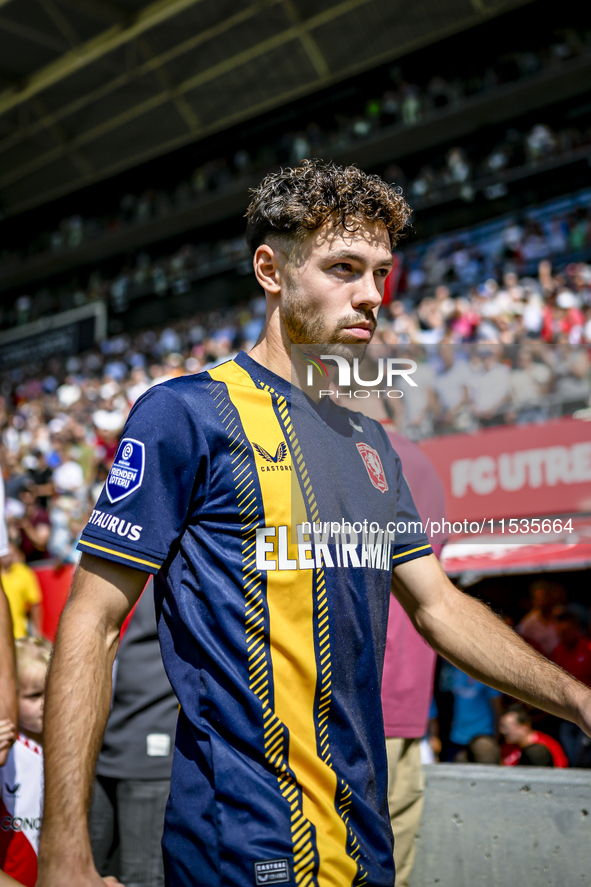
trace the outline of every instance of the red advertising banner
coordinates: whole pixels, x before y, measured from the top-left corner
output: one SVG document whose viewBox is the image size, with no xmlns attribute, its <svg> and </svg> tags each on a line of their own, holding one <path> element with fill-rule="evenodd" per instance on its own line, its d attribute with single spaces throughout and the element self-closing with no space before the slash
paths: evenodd
<svg viewBox="0 0 591 887">
<path fill-rule="evenodd" d="M 421 447 L 431 461 L 444 485 L 446 498 L 446 516 L 449 521 L 481 520 L 591 512 L 591 423 L 570 418 L 566 418 L 541 424 L 496 427 L 474 434 L 451 435 L 428 439 L 421 442 Z"/>
</svg>

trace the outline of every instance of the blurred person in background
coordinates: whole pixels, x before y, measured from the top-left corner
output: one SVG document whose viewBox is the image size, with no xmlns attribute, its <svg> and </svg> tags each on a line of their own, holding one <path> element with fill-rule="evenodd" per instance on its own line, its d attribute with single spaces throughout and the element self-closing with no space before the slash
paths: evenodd
<svg viewBox="0 0 591 887">
<path fill-rule="evenodd" d="M 517 424 L 525 424 L 531 422 L 543 422 L 547 417 L 548 412 L 545 403 L 545 398 L 550 388 L 552 377 L 552 371 L 546 363 L 534 360 L 532 349 L 527 346 L 523 346 L 518 350 L 517 365 L 511 372 L 510 380 L 511 394 L 511 401 L 509 412 L 514 417 Z"/>
<path fill-rule="evenodd" d="M 498 734 L 498 724 L 502 693 L 476 680 L 449 662 L 443 661 L 440 677 L 440 688 L 442 692 L 450 692 L 453 696 L 453 711 L 447 756 L 448 761 L 463 762 L 467 760 L 467 751 L 470 744 L 476 737 L 488 736 L 494 739 Z"/>
<path fill-rule="evenodd" d="M 587 408 L 591 401 L 591 364 L 587 352 L 581 348 L 571 352 L 568 363 L 568 372 L 558 378 L 555 388 L 555 395 L 560 402 L 562 415 L 570 415 L 573 411 Z"/>
<path fill-rule="evenodd" d="M 42 626 L 42 599 L 40 586 L 34 571 L 23 562 L 22 554 L 12 541 L 8 546 L 8 552 L 0 558 L 0 575 L 3 587 L 10 606 L 14 636 L 16 638 L 24 637 L 28 634 L 40 635 Z"/>
<path fill-rule="evenodd" d="M 420 823 L 424 801 L 424 777 L 421 756 L 421 739 L 427 733 L 436 657 L 435 652 L 418 633 L 399 602 L 393 596 L 390 603 L 382 684 L 382 697 L 388 766 L 388 804 L 394 839 L 394 854 L 397 887 L 407 887 L 415 856 L 415 839 Z M 387 399 L 369 398 L 374 409 L 372 416 L 380 420 L 393 447 L 400 457 L 404 472 L 423 524 L 433 520 L 442 521 L 445 515 L 445 496 L 443 486 L 429 459 L 418 447 L 396 431 L 387 416 Z M 439 557 L 445 539 L 430 537 L 433 552 Z M 384 410 L 380 419 L 377 410 Z"/>
<path fill-rule="evenodd" d="M 498 345 L 489 345 L 480 347 L 474 351 L 471 363 L 470 385 L 469 390 L 473 414 L 478 421 L 481 427 L 490 427 L 504 423 L 504 411 L 510 401 L 510 368 L 501 361 L 502 355 L 502 347 Z"/>
<path fill-rule="evenodd" d="M 555 767 L 554 759 L 551 752 L 547 746 L 539 743 L 535 743 L 522 749 L 518 764 L 520 766 Z"/>
<path fill-rule="evenodd" d="M 500 719 L 499 730 L 505 741 L 501 749 L 501 756 L 502 764 L 508 766 L 514 766 L 520 763 L 522 752 L 532 746 L 545 746 L 551 754 L 554 766 L 558 768 L 565 768 L 569 766 L 569 762 L 559 742 L 547 734 L 533 729 L 531 717 L 526 708 L 520 702 L 510 706 L 502 715 Z"/>
<path fill-rule="evenodd" d="M 591 687 L 591 642 L 584 632 L 589 622 L 589 611 L 582 605 L 571 604 L 555 608 L 554 616 L 560 641 L 553 651 L 551 658 L 559 666 L 585 684 Z M 570 765 L 576 767 L 591 767 L 591 739 L 574 725 L 568 722 L 561 722 L 559 730 L 559 738 L 568 758 Z"/>
<path fill-rule="evenodd" d="M 271 667 L 275 710 L 262 702 L 250 685 L 244 642 L 244 564 L 239 513 L 228 509 L 237 492 L 219 460 L 230 457 L 227 433 L 215 405 L 218 390 L 250 425 L 243 448 L 259 484 L 266 483 L 267 458 L 249 440 L 269 425 L 279 437 L 267 443 L 277 458 L 289 451 L 278 416 L 290 416 L 281 399 L 289 394 L 289 343 L 320 344 L 325 331 L 341 346 L 370 340 L 400 220 L 401 195 L 353 168 L 308 164 L 264 181 L 250 205 L 248 231 L 258 281 L 268 296 L 266 328 L 252 352 L 192 380 L 173 380 L 150 390 L 135 408 L 120 446 L 123 461 L 135 455 L 135 468 L 114 470 L 80 544 L 87 551 L 61 622 L 48 691 L 48 758 L 44 831 L 45 859 L 40 886 L 98 884 L 90 855 L 83 814 L 98 740 L 107 718 L 112 663 L 121 623 L 144 586 L 146 571 L 160 573 L 157 588 L 163 652 L 183 704 L 175 758 L 176 770 L 165 836 L 171 881 L 219 884 L 221 879 L 252 884 L 252 857 L 264 844 L 266 857 L 287 875 L 293 855 L 292 811 L 318 842 L 316 852 L 310 836 L 310 872 L 319 858 L 319 883 L 352 883 L 360 869 L 348 846 L 348 829 L 336 809 L 339 771 L 353 782 L 346 824 L 365 845 L 363 866 L 378 858 L 368 878 L 387 887 L 394 882 L 391 835 L 386 806 L 386 754 L 378 732 L 384 723 L 379 708 L 379 651 L 384 648 L 384 619 L 365 610 L 366 630 L 359 628 L 359 601 L 386 609 L 391 585 L 417 629 L 442 653 L 474 675 L 591 729 L 591 692 L 535 653 L 477 600 L 459 592 L 446 578 L 423 534 L 395 544 L 393 570 L 367 580 L 375 595 L 354 595 L 353 584 L 371 571 L 340 571 L 354 605 L 345 608 L 331 586 L 332 656 L 339 658 L 332 670 L 329 767 L 312 719 L 317 697 L 314 597 L 307 597 L 310 619 L 303 613 L 302 580 L 312 589 L 312 572 L 303 578 L 296 561 L 275 577 L 269 561 L 252 572 L 264 573 L 274 602 L 275 578 L 283 590 L 298 578 L 298 605 L 282 612 L 282 642 L 272 648 L 287 670 L 280 674 Z M 346 421 L 352 470 L 344 472 L 343 496 L 351 487 L 349 476 L 362 477 L 375 504 L 392 511 L 361 453 L 368 439 L 382 449 L 387 443 L 378 425 L 362 418 L 361 432 Z M 265 515 L 255 503 L 252 529 L 272 532 L 289 511 L 289 493 L 265 499 Z M 311 775 L 305 798 L 320 790 L 327 802 L 310 805 L 310 819 L 300 812 L 298 780 L 291 781 L 292 751 L 297 771 Z M 415 509 L 390 448 L 382 450 L 391 481 L 406 499 L 406 513 L 414 519 Z M 281 764 L 264 757 L 266 710 Z M 121 494 L 142 460 L 146 451 L 146 481 Z M 324 448 L 316 437 L 307 459 L 323 458 Z M 287 219 L 279 228 L 275 214 L 279 192 Z M 315 431 L 324 428 L 319 409 L 309 408 Z M 255 713 L 257 734 L 250 740 L 255 767 L 246 752 Z M 299 629 L 308 633 L 310 657 L 303 654 Z M 387 216 L 375 215 L 380 204 L 373 189 L 382 195 Z M 368 711 L 360 730 L 350 719 Z M 337 582 L 334 572 L 322 569 L 325 582 Z M 359 204 L 360 177 L 369 200 Z M 325 810 L 331 828 L 313 827 L 314 820 L 322 824 Z M 289 798 L 279 796 L 283 772 Z M 209 462 L 212 438 L 216 444 L 214 464 Z M 335 210 L 327 214 L 325 188 Z M 220 515 L 225 516 L 227 532 L 220 534 Z M 293 701 L 299 692 L 306 696 L 299 708 Z M 374 797 L 367 796 L 368 781 L 377 788 Z M 354 446 L 353 433 L 367 435 Z M 207 489 L 205 479 L 215 477 L 215 486 Z M 302 723 L 311 725 L 300 741 Z M 87 685 L 97 688 L 89 702 Z M 279 474 L 268 482 L 291 480 Z"/>
<path fill-rule="evenodd" d="M 47 510 L 50 501 L 54 491 L 53 484 L 53 470 L 47 463 L 46 454 L 41 451 L 33 449 L 28 457 L 23 458 L 23 464 L 27 469 L 27 473 L 34 485 L 34 490 L 38 501 L 41 508 Z"/>
<path fill-rule="evenodd" d="M 460 432 L 465 432 L 471 429 L 475 424 L 470 408 L 470 400 L 468 391 L 469 381 L 469 370 L 467 361 L 456 345 L 446 342 L 439 345 L 439 355 L 442 366 L 435 379 L 434 389 L 437 400 L 436 412 L 437 418 L 436 429 L 439 433 Z"/>
<path fill-rule="evenodd" d="M 497 765 L 501 764 L 500 746 L 496 737 L 488 735 L 480 735 L 474 737 L 469 743 L 466 752 L 466 758 L 468 763 L 472 763 L 490 765 Z"/>
<path fill-rule="evenodd" d="M 37 848 L 42 809 L 42 731 L 45 677 L 51 648 L 47 642 L 40 639 L 24 638 L 17 642 L 18 700 L 15 704 L 15 721 L 18 725 L 18 741 L 5 750 L 0 746 L 0 798 L 2 805 L 2 827 L 0 831 L 0 887 L 34 887 L 37 876 Z M 106 877 L 103 882 L 106 887 L 126 887 L 113 877 Z M 4 688 L 0 670 L 0 688 Z M 2 662 L 2 649 L 0 649 L 0 666 Z M 0 707 L 4 700 L 0 694 Z M 0 732 L 4 722 L 0 721 Z"/>
<path fill-rule="evenodd" d="M 37 856 L 42 813 L 43 755 L 43 714 L 45 681 L 51 650 L 50 643 L 40 638 L 23 637 L 16 641 L 17 682 L 18 690 L 18 737 L 0 771 L 0 794 L 3 810 L 2 828 L 0 832 L 0 867 L 26 887 L 35 887 L 37 876 Z"/>
<path fill-rule="evenodd" d="M 563 587 L 544 579 L 537 579 L 530 585 L 530 594 L 531 608 L 516 626 L 516 631 L 532 646 L 550 659 L 554 650 L 559 642 L 558 630 L 554 616 L 554 609 L 561 601 L 565 593 Z"/>
<path fill-rule="evenodd" d="M 408 356 L 416 362 L 416 369 L 413 375 L 414 386 L 404 386 L 404 396 L 401 400 L 402 410 L 402 434 L 413 442 L 432 435 L 434 422 L 434 412 L 436 405 L 436 401 L 434 388 L 435 380 L 433 369 L 426 359 L 426 349 L 419 345 L 411 345 L 408 350 L 400 351 L 401 355 Z"/>
<path fill-rule="evenodd" d="M 49 514 L 38 502 L 35 491 L 35 486 L 30 479 L 25 479 L 22 484 L 17 496 L 18 501 L 22 504 L 24 511 L 22 517 L 12 518 L 9 522 L 9 532 L 14 528 L 18 546 L 24 555 L 26 562 L 31 563 L 44 559 L 49 556 L 48 551 L 48 544 L 51 532 Z"/>
</svg>

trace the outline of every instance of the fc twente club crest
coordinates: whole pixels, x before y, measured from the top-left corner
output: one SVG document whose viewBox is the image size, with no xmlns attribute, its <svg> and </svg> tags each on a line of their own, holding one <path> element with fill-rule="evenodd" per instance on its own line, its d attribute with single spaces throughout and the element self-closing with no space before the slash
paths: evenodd
<svg viewBox="0 0 591 887">
<path fill-rule="evenodd" d="M 363 460 L 371 482 L 375 488 L 384 493 L 389 489 L 383 466 L 379 455 L 377 451 L 366 443 L 357 442 L 356 446 Z"/>
</svg>

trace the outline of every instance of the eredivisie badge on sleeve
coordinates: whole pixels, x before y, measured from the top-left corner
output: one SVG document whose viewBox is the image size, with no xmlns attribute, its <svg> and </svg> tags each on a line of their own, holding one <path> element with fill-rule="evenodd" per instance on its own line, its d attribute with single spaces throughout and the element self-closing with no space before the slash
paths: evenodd
<svg viewBox="0 0 591 887">
<path fill-rule="evenodd" d="M 140 487 L 143 479 L 145 462 L 145 448 L 142 442 L 129 438 L 123 438 L 120 443 L 106 482 L 106 492 L 111 503 L 115 503 L 129 495 Z"/>
</svg>

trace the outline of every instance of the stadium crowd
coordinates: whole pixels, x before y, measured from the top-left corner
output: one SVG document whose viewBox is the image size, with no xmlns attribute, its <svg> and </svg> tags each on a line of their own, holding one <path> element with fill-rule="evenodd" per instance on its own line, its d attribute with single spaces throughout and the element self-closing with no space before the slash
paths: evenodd
<svg viewBox="0 0 591 887">
<path fill-rule="evenodd" d="M 160 329 L 106 338 L 100 347 L 79 356 L 51 359 L 44 374 L 37 368 L 5 372 L 1 378 L 1 461 L 5 480 L 10 551 L 1 561 L 2 580 L 14 604 L 15 633 L 19 636 L 41 633 L 40 594 L 33 567 L 41 561 L 70 564 L 79 558 L 75 546 L 108 473 L 127 414 L 135 401 L 151 386 L 172 377 L 206 369 L 254 343 L 262 323 L 265 302 L 257 296 L 247 306 L 196 316 Z M 422 342 L 420 313 L 410 311 L 403 300 L 395 300 L 382 310 L 376 337 L 378 344 L 397 345 L 418 361 L 421 378 L 418 399 L 404 397 L 405 410 L 393 418 L 402 432 L 415 440 L 433 433 L 473 430 L 502 422 L 542 422 L 551 412 L 551 390 L 559 397 L 560 414 L 591 407 L 591 376 L 588 345 L 570 345 L 568 331 L 559 326 L 573 309 L 560 307 L 560 296 L 566 294 L 565 279 L 552 273 L 548 262 L 542 262 L 537 280 L 522 281 L 511 271 L 500 284 L 488 281 L 489 295 L 479 294 L 469 328 L 458 331 L 455 303 L 447 288 L 439 287 L 427 307 L 442 320 L 443 335 L 436 344 Z M 566 767 L 568 761 L 591 767 L 589 750 L 579 735 L 568 738 L 570 726 L 545 718 L 541 725 L 522 709 L 503 709 L 494 700 L 501 697 L 456 670 L 444 667 L 437 689 L 438 698 L 454 698 L 454 721 L 441 743 L 439 725 L 433 729 L 430 744 L 442 760 L 470 760 L 511 764 L 519 762 L 518 749 L 532 744 L 549 746 L 551 751 L 534 756 L 534 762 Z M 533 585 L 531 607 L 517 627 L 528 642 L 591 684 L 591 640 L 588 609 L 566 601 L 565 590 L 544 582 Z M 541 308 L 539 333 L 544 330 L 544 311 L 556 321 L 543 338 L 521 328 L 508 340 L 496 312 L 481 309 L 494 301 L 520 304 L 528 287 L 538 294 Z M 591 304 L 591 267 L 572 268 L 570 281 L 583 305 Z M 559 746 L 560 739 L 565 750 L 558 753 L 548 736 Z M 520 323 L 523 316 L 518 310 L 512 314 Z M 438 713 L 435 709 L 433 724 L 438 725 Z"/>
<path fill-rule="evenodd" d="M 425 252 L 422 267 L 406 265 L 391 285 L 391 301 L 381 309 L 375 343 L 402 348 L 417 360 L 421 384 L 396 403 L 395 422 L 400 431 L 413 440 L 443 433 L 473 430 L 507 422 L 536 422 L 590 408 L 591 404 L 591 264 L 571 263 L 562 272 L 554 272 L 548 259 L 540 260 L 536 276 L 520 277 L 514 224 L 504 229 L 500 274 L 457 290 L 449 275 L 465 276 L 461 245 L 443 255 L 439 246 Z M 0 377 L 1 460 L 4 471 L 13 539 L 30 560 L 50 555 L 64 561 L 74 557 L 74 543 L 103 484 L 129 409 L 148 387 L 170 377 L 202 370 L 255 343 L 264 318 L 264 300 L 256 295 L 247 304 L 186 318 L 162 328 L 112 336 L 88 353 L 63 359 L 55 356 L 48 364 L 4 370 Z M 25 486 L 35 487 L 35 496 Z M 417 302 L 416 292 L 425 293 Z"/>
<path fill-rule="evenodd" d="M 554 270 L 550 260 L 582 244 L 571 237 L 582 219 L 588 236 L 588 214 L 571 209 L 563 225 L 549 225 L 535 252 L 526 248 L 532 228 L 510 219 L 493 236 L 494 251 L 485 252 L 474 277 L 467 272 L 475 247 L 454 236 L 425 245 L 398 263 L 388 287 L 388 299 L 379 314 L 376 348 L 394 347 L 417 361 L 420 384 L 397 402 L 390 418 L 397 429 L 413 440 L 444 433 L 473 431 L 506 422 L 542 422 L 549 417 L 577 413 L 582 417 L 591 417 L 591 266 L 582 261 L 568 262 L 562 270 Z M 10 602 L 16 635 L 37 637 L 42 631 L 42 598 L 34 569 L 47 562 L 59 567 L 77 561 L 76 544 L 108 474 L 128 412 L 145 390 L 169 378 L 207 369 L 254 344 L 262 325 L 265 307 L 262 297 L 254 295 L 247 303 L 203 313 L 158 328 L 111 335 L 89 352 L 6 370 L 0 376 L 0 456 L 5 484 L 9 550 L 0 560 L 1 577 Z M 591 743 L 577 726 L 526 709 L 446 664 L 438 676 L 429 734 L 423 743 L 426 760 L 465 761 L 511 766 L 591 767 Z M 589 609 L 568 598 L 560 586 L 537 582 L 532 587 L 531 606 L 515 626 L 527 641 L 591 686 L 591 641 Z"/>
<path fill-rule="evenodd" d="M 136 299 L 191 294 L 196 281 L 233 269 L 244 276 L 246 294 L 251 263 L 243 238 L 186 244 L 173 255 L 155 258 L 142 249 L 112 278 L 95 269 L 84 286 L 68 284 L 17 297 L 12 307 L 0 308 L 0 327 L 11 327 L 94 301 L 104 301 L 111 317 L 111 334 L 90 351 L 3 369 L 0 340 L 0 463 L 4 480 L 8 545 L 0 560 L 0 573 L 11 611 L 17 650 L 19 694 L 18 730 L 27 729 L 25 746 L 37 769 L 25 778 L 41 783 L 43 685 L 51 647 L 43 635 L 43 600 L 36 570 L 50 563 L 57 571 L 78 561 L 77 543 L 105 482 L 129 411 L 147 389 L 171 378 L 207 370 L 255 344 L 265 317 L 265 299 L 252 293 L 240 303 L 203 311 L 156 328 L 124 332 L 125 313 Z M 539 423 L 565 415 L 591 420 L 591 192 L 582 192 L 495 222 L 399 247 L 379 315 L 373 355 L 389 348 L 416 361 L 416 386 L 385 406 L 391 426 L 416 443 L 433 435 L 474 432 L 497 425 Z M 62 220 L 56 230 L 34 237 L 24 250 L 0 251 L 0 270 L 37 253 L 70 251 L 107 231 L 121 232 L 223 192 L 271 169 L 341 150 L 393 128 L 409 128 L 461 107 L 462 103 L 591 53 L 591 34 L 564 29 L 536 51 L 508 52 L 469 77 L 432 75 L 425 83 L 406 80 L 397 65 L 390 70 L 390 84 L 380 97 L 368 96 L 359 108 L 287 133 L 256 151 L 241 147 L 230 156 L 211 158 L 168 191 L 147 188 L 140 195 L 124 194 L 116 211 L 101 217 L 77 214 Z M 505 765 L 591 768 L 591 740 L 575 725 L 525 708 L 440 659 L 428 732 L 423 742 L 424 760 Z M 556 127 L 542 121 L 475 149 L 461 143 L 447 149 L 429 165 L 406 170 L 390 163 L 383 177 L 402 186 L 415 208 L 456 198 L 471 202 L 479 188 L 490 201 L 506 194 L 505 174 L 570 156 L 591 146 L 591 129 Z M 591 611 L 557 583 L 537 578 L 517 619 L 501 614 L 537 650 L 591 687 Z M 137 658 L 140 646 L 147 660 L 159 659 L 151 598 L 146 594 L 118 663 L 120 675 L 148 674 Z M 144 683 L 166 697 L 172 737 L 178 704 L 163 673 Z M 114 777 L 99 766 L 92 809 L 102 832 L 99 785 L 110 786 Z M 148 739 L 163 741 L 163 716 L 158 709 Z M 164 804 L 169 788 L 164 768 L 159 776 Z M 27 711 L 25 690 L 36 697 L 34 715 Z M 162 747 L 147 754 L 160 764 Z M 154 769 L 136 781 L 156 779 Z M 106 847 L 102 876 L 113 847 Z M 147 854 L 141 835 L 137 855 Z M 129 753 L 121 780 L 128 779 Z"/>
<path fill-rule="evenodd" d="M 501 87 L 524 80 L 545 71 L 560 70 L 561 65 L 591 53 L 591 31 L 565 27 L 539 36 L 539 45 L 533 50 L 505 52 L 491 60 L 484 59 L 470 74 L 445 77 L 438 73 L 423 81 L 406 79 L 397 64 L 385 75 L 388 87 L 380 94 L 376 90 L 347 104 L 343 111 L 321 113 L 322 125 L 313 120 L 294 130 L 286 129 L 279 138 L 259 139 L 255 148 L 240 147 L 226 156 L 213 156 L 167 189 L 147 186 L 140 194 L 125 193 L 112 212 L 97 216 L 81 211 L 62 219 L 55 229 L 31 236 L 23 249 L 4 248 L 0 253 L 0 268 L 43 251 L 58 252 L 73 249 L 106 232 L 119 232 L 186 207 L 196 200 L 257 177 L 279 166 L 296 165 L 305 157 L 323 156 L 348 149 L 380 132 L 393 127 L 409 128 L 459 107 L 472 97 L 479 98 Z M 560 125 L 556 132 L 551 122 L 542 120 L 522 131 L 510 127 L 502 138 L 474 149 L 458 145 L 449 148 L 438 162 L 414 170 L 411 164 L 405 171 L 393 163 L 382 171 L 385 178 L 404 187 L 418 209 L 429 202 L 457 196 L 469 201 L 475 197 L 475 182 L 481 182 L 487 197 L 493 199 L 505 193 L 502 177 L 504 171 L 525 165 L 535 165 L 549 158 L 568 157 L 573 151 L 591 144 L 590 129 Z M 216 251 L 222 256 L 226 248 L 220 244 Z"/>
<path fill-rule="evenodd" d="M 395 293 L 414 309 L 418 306 L 419 325 L 431 329 L 433 323 L 441 325 L 429 297 L 438 285 L 447 285 L 452 296 L 465 296 L 455 306 L 465 314 L 468 303 L 477 311 L 482 299 L 491 296 L 488 279 L 501 281 L 508 272 L 527 278 L 519 298 L 512 298 L 501 314 L 520 314 L 528 332 L 540 336 L 544 324 L 539 320 L 544 310 L 540 298 L 552 295 L 529 283 L 540 261 L 550 259 L 565 270 L 558 282 L 574 294 L 575 302 L 569 307 L 586 309 L 585 296 L 590 284 L 587 262 L 591 257 L 591 194 L 584 192 L 567 197 L 556 206 L 556 201 L 497 223 L 495 232 L 487 232 L 488 225 L 477 226 L 471 230 L 437 236 L 427 243 L 401 244 L 393 280 Z M 162 298 L 188 293 L 196 281 L 233 269 L 243 276 L 251 273 L 251 261 L 242 236 L 211 244 L 205 239 L 183 245 L 174 255 L 152 259 L 146 250 L 141 250 L 112 278 L 106 278 L 97 267 L 89 276 L 87 288 L 76 284 L 43 288 L 34 294 L 17 296 L 13 306 L 0 309 L 0 325 L 20 325 L 54 313 L 100 300 L 106 302 L 115 314 L 123 314 L 135 300 L 154 296 Z M 578 322 L 572 335 L 589 341 L 591 328 Z M 546 328 L 541 338 L 552 341 L 552 334 Z M 487 313 L 493 305 L 502 307 L 497 299 L 491 299 Z M 460 338 L 471 337 L 462 331 Z"/>
</svg>

